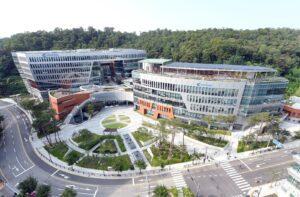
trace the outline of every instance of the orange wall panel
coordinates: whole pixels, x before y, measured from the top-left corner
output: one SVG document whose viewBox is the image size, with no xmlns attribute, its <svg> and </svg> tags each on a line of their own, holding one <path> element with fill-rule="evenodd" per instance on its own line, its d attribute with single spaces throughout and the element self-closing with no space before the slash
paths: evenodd
<svg viewBox="0 0 300 197">
<path fill-rule="evenodd" d="M 67 116 L 72 110 L 75 106 L 80 104 L 86 100 L 90 98 L 90 93 L 86 92 L 78 92 L 80 93 L 76 93 L 60 97 L 61 98 L 57 98 L 49 94 L 49 100 L 51 107 L 55 112 L 55 119 L 60 120 Z"/>
</svg>

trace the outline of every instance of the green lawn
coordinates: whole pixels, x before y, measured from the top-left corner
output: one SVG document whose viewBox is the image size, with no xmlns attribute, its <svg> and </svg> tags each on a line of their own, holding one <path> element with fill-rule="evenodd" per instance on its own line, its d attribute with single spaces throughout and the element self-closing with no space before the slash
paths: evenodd
<svg viewBox="0 0 300 197">
<path fill-rule="evenodd" d="M 150 154 L 149 154 L 147 150 L 143 150 L 143 152 L 148 161 L 151 162 L 152 158 Z"/>
<path fill-rule="evenodd" d="M 115 138 L 117 141 L 120 148 L 122 152 L 125 152 L 126 151 L 126 147 L 125 146 L 122 138 L 120 137 L 122 136 L 115 136 Z"/>
<path fill-rule="evenodd" d="M 80 157 L 83 156 L 82 154 L 78 152 L 73 150 L 74 151 L 69 152 L 65 157 L 65 161 L 70 165 L 72 165 L 79 160 Z"/>
<path fill-rule="evenodd" d="M 109 123 L 103 124 L 103 121 L 102 124 L 105 128 L 110 129 L 119 129 L 127 126 L 127 124 L 125 123 L 119 122 Z"/>
<path fill-rule="evenodd" d="M 188 136 L 192 138 L 207 144 L 223 148 L 224 147 L 228 144 L 228 141 L 223 140 L 219 138 L 215 138 L 209 137 L 204 136 L 195 134 L 188 134 Z"/>
<path fill-rule="evenodd" d="M 142 143 L 141 145 L 140 141 L 145 142 L 154 138 L 154 136 L 153 136 L 149 133 L 146 131 L 139 129 L 141 130 L 136 131 L 132 133 L 135 139 L 136 139 L 140 146 L 142 146 Z"/>
<path fill-rule="evenodd" d="M 124 115 L 119 115 L 119 119 L 123 122 L 128 123 L 130 123 L 130 118 L 128 116 Z"/>
<path fill-rule="evenodd" d="M 247 143 L 244 141 L 239 141 L 237 150 L 238 154 L 239 152 L 243 152 L 257 149 L 262 148 L 263 148 L 267 147 L 268 143 L 268 141 L 257 142 L 253 141 Z"/>
<path fill-rule="evenodd" d="M 116 122 L 116 118 L 115 115 L 112 115 L 106 118 L 102 121 L 102 124 L 107 124 L 111 123 Z"/>
<path fill-rule="evenodd" d="M 115 146 L 114 140 L 108 139 L 110 140 L 107 140 L 103 143 L 94 151 L 95 153 L 108 154 L 113 154 L 118 152 L 117 149 L 116 144 Z"/>
<path fill-rule="evenodd" d="M 186 150 L 183 150 L 182 152 L 182 148 L 178 146 L 174 145 L 173 149 L 173 153 L 171 158 L 172 159 L 168 160 L 168 156 L 170 144 L 169 143 L 165 141 L 165 143 L 164 141 L 159 149 L 159 147 L 151 146 L 151 150 L 154 156 L 151 162 L 149 161 L 152 166 L 161 166 L 162 163 L 166 165 L 171 164 L 177 163 L 190 161 L 191 159 L 191 157 Z"/>
<path fill-rule="evenodd" d="M 50 146 L 48 145 L 44 147 L 48 152 L 59 159 L 64 161 L 64 156 L 67 152 L 68 151 L 68 147 L 65 143 L 61 142 L 59 143 L 53 144 L 53 146 Z"/>
<path fill-rule="evenodd" d="M 116 116 L 118 115 L 116 115 L 112 115 L 108 117 L 103 120 L 102 123 L 103 126 L 108 129 L 118 129 L 128 126 L 126 125 L 130 123 L 130 118 L 128 116 L 124 115 L 119 115 L 118 114 L 119 121 Z"/>
<path fill-rule="evenodd" d="M 102 170 L 108 170 L 108 167 L 112 167 L 114 169 L 118 171 L 123 171 L 127 170 L 132 169 L 134 168 L 132 164 L 128 155 L 122 155 L 124 156 L 110 157 L 103 157 L 101 158 L 88 156 L 82 159 L 78 164 L 79 166 L 87 168 L 90 168 Z"/>
</svg>

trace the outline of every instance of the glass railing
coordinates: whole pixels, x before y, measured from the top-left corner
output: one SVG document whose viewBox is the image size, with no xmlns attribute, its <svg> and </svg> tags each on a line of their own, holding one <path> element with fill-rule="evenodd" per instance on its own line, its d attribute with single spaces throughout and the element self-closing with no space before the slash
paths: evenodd
<svg viewBox="0 0 300 197">
<path fill-rule="evenodd" d="M 289 175 L 287 179 L 287 181 L 293 185 L 298 189 L 300 189 L 300 182 L 299 182 L 293 178 L 293 177 Z"/>
</svg>

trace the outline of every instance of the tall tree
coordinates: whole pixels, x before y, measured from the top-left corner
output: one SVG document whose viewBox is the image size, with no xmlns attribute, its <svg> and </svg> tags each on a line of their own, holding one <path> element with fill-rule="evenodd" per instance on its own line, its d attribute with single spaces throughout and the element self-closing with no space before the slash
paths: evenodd
<svg viewBox="0 0 300 197">
<path fill-rule="evenodd" d="M 41 184 L 43 185 L 38 185 L 36 192 L 36 197 L 50 197 L 51 195 L 51 187 L 49 185 Z"/>
<path fill-rule="evenodd" d="M 34 177 L 29 176 L 29 177 L 22 181 L 22 183 L 21 181 L 17 187 L 20 191 L 21 194 L 25 196 L 28 194 L 31 194 L 36 189 L 38 182 Z"/>
</svg>

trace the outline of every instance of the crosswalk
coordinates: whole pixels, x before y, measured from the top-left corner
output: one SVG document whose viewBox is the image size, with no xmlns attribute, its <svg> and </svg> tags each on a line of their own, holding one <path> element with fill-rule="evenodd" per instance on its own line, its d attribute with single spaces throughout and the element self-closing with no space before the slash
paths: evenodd
<svg viewBox="0 0 300 197">
<path fill-rule="evenodd" d="M 238 173 L 230 164 L 231 163 L 225 162 L 221 162 L 221 166 L 229 177 L 230 177 L 240 190 L 243 192 L 249 191 L 251 188 L 250 184 L 239 174 Z"/>
<path fill-rule="evenodd" d="M 184 179 L 181 171 L 175 169 L 171 171 L 171 175 L 176 188 L 178 189 L 182 189 L 183 187 L 187 187 L 187 185 Z"/>
</svg>

